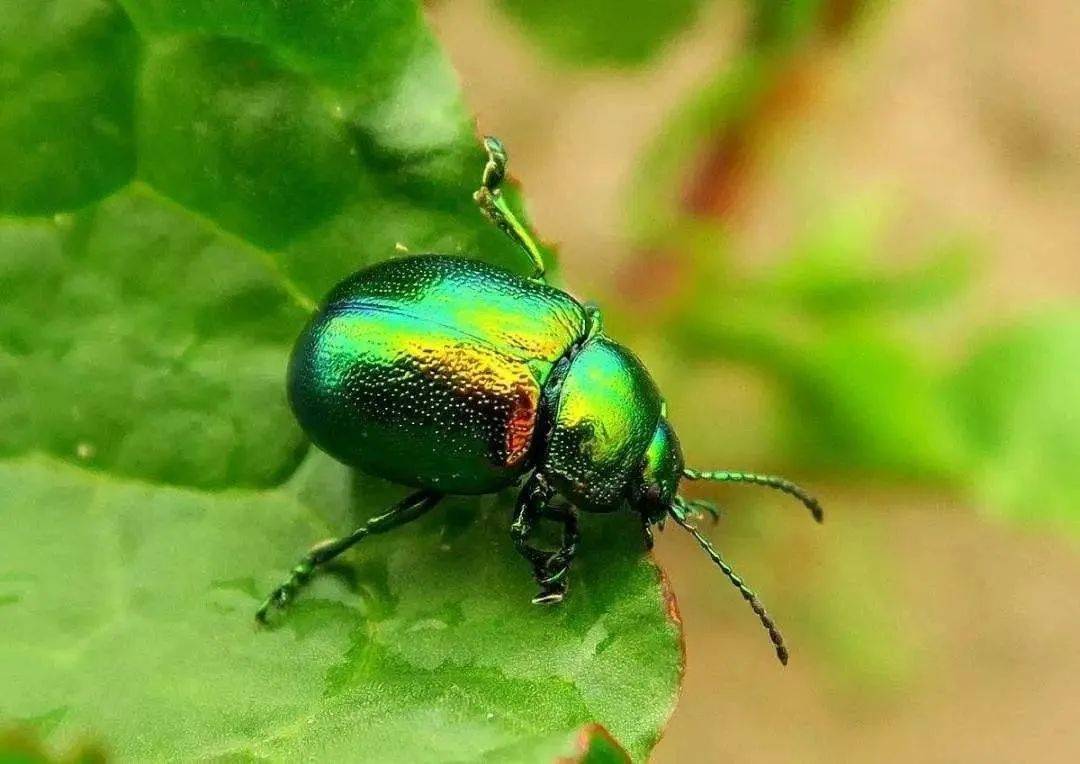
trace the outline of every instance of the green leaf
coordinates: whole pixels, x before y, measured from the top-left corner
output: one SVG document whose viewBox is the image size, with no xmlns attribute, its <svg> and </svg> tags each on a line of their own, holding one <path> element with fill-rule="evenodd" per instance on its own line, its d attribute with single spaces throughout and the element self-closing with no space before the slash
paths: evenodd
<svg viewBox="0 0 1080 764">
<path fill-rule="evenodd" d="M 802 311 L 817 320 L 870 324 L 885 317 L 910 318 L 918 312 L 936 308 L 940 314 L 957 302 L 970 285 L 978 250 L 971 241 L 957 235 L 936 234 L 909 263 L 893 264 L 897 211 L 895 202 L 876 198 L 866 190 L 858 200 L 846 200 L 827 209 L 782 253 L 783 261 L 756 288 L 765 298 Z"/>
<path fill-rule="evenodd" d="M 967 440 L 950 405 L 946 378 L 947 366 L 927 343 L 916 340 L 917 335 L 866 314 L 844 315 L 843 310 L 818 312 L 799 295 L 794 311 L 782 289 L 732 285 L 724 296 L 724 311 L 700 297 L 685 301 L 686 310 L 672 321 L 670 333 L 682 359 L 736 361 L 761 374 L 773 392 L 780 415 L 776 448 L 794 463 L 830 469 L 854 469 L 895 476 L 954 481 L 967 465 Z M 857 287 L 847 295 L 852 303 L 860 301 Z M 884 288 L 878 294 L 891 299 Z"/>
<path fill-rule="evenodd" d="M 269 491 L 232 490 L 214 493 L 122 480 L 62 465 L 52 458 L 30 457 L 1 464 L 0 625 L 4 638 L 0 669 L 5 681 L 0 717 L 61 719 L 49 740 L 63 747 L 88 730 L 125 758 L 298 757 L 316 750 L 332 760 L 365 752 L 364 760 L 401 761 L 474 760 L 482 756 L 533 761 L 553 737 L 562 739 L 588 720 L 600 720 L 640 758 L 657 739 L 679 677 L 678 630 L 663 611 L 658 570 L 640 554 L 637 530 L 619 517 L 604 517 L 585 528 L 582 556 L 566 606 L 548 610 L 528 605 L 535 586 L 507 538 L 505 501 L 456 500 L 407 529 L 359 547 L 355 563 L 318 578 L 273 629 L 256 629 L 252 610 L 304 546 L 348 527 L 325 517 L 347 474 L 324 457 L 311 460 L 288 485 Z M 362 504 L 392 497 L 394 489 L 363 479 L 355 491 Z"/>
<path fill-rule="evenodd" d="M 828 338 L 792 355 L 789 371 L 780 379 L 787 395 L 784 404 L 788 440 L 794 460 L 837 469 L 860 469 L 885 474 L 928 479 L 953 478 L 964 464 L 963 439 L 948 407 L 941 373 L 933 363 L 913 352 L 907 342 L 867 327 L 837 327 Z"/>
<path fill-rule="evenodd" d="M 953 381 L 954 401 L 970 440 L 975 460 L 972 490 L 992 511 L 1015 520 L 1053 523 L 1074 530 L 1080 529 L 1080 477 L 1075 466 L 1080 462 L 1080 326 L 1080 316 L 1074 311 L 1062 311 L 1031 319 L 1022 324 L 994 332 L 978 342 L 976 350 Z"/>
<path fill-rule="evenodd" d="M 106 757 L 100 749 L 92 746 L 82 745 L 62 755 L 53 755 L 42 744 L 38 736 L 31 730 L 22 727 L 8 730 L 0 730 L 0 762 L 7 764 L 104 764 Z"/>
<path fill-rule="evenodd" d="M 544 752 L 545 760 L 560 764 L 626 764 L 631 761 L 630 756 L 607 732 L 602 726 L 590 724 L 584 726 L 569 736 L 560 734 L 551 737 Z M 512 762 L 521 760 L 521 756 L 512 750 L 501 751 L 497 758 Z"/>
<path fill-rule="evenodd" d="M 665 44 L 695 21 L 703 0 L 668 0 L 661 2 L 646 0 L 628 0 L 618 3 L 596 0 L 498 0 L 499 6 L 512 18 L 548 53 L 565 64 L 581 67 L 610 65 L 628 67 L 642 64 L 659 53 Z"/>
<path fill-rule="evenodd" d="M 558 609 L 534 609 L 532 579 L 507 538 L 510 496 L 454 501 L 412 526 L 365 544 L 332 574 L 321 576 L 273 630 L 253 627 L 253 608 L 312 542 L 345 532 L 398 497 L 402 490 L 351 474 L 311 450 L 289 413 L 282 388 L 288 351 L 315 300 L 344 275 L 406 249 L 471 255 L 526 273 L 529 263 L 471 205 L 484 159 L 450 70 L 413 2 L 144 1 L 61 0 L 25 9 L 19 0 L 0 1 L 0 392 L 0 719 L 32 724 L 56 751 L 90 738 L 121 758 L 296 757 L 317 751 L 332 759 L 545 761 L 573 751 L 567 741 L 589 722 L 606 725 L 636 759 L 647 755 L 671 710 L 681 674 L 680 636 L 658 570 L 641 551 L 637 528 L 620 516 L 589 522 L 567 603 Z"/>
<path fill-rule="evenodd" d="M 0 164 L 4 182 L 0 184 L 0 210 L 39 215 L 89 202 L 130 179 L 135 166 L 134 117 L 136 75 L 139 41 L 129 19 L 108 3 L 97 0 L 27 3 L 7 0 L 0 5 L 0 131 Z"/>
<path fill-rule="evenodd" d="M 132 3 L 130 13 L 105 0 L 65 0 L 51 4 L 46 19 L 0 26 L 0 51 L 21 51 L 0 69 L 18 81 L 6 94 L 39 93 L 38 70 L 20 62 L 73 56 L 65 41 L 87 62 L 81 76 L 51 75 L 49 108 L 8 129 L 0 144 L 19 148 L 2 167 L 1 187 L 34 203 L 0 200 L 0 279 L 6 309 L 0 319 L 0 423 L 0 455 L 37 450 L 122 474 L 203 487 L 277 484 L 294 470 L 307 446 L 284 406 L 280 367 L 310 304 L 345 274 L 393 254 L 399 242 L 414 251 L 462 252 L 525 271 L 528 263 L 479 216 L 470 199 L 483 159 L 450 72 L 411 2 L 384 2 L 364 11 L 342 2 L 309 3 L 305 13 L 273 3 Z M 137 44 L 142 57 L 113 61 L 115 69 L 138 65 L 127 111 L 139 115 L 126 148 L 128 175 L 111 184 L 83 184 L 74 203 L 67 194 L 36 192 L 73 182 L 72 159 L 89 161 L 103 152 L 93 127 L 105 118 L 90 112 L 84 79 L 104 78 L 112 94 L 116 72 L 101 64 L 106 52 Z M 50 143 L 53 134 L 86 136 L 72 156 Z M 24 18 L 17 0 L 0 0 L 0 18 Z M 372 47 L 395 55 L 393 65 L 369 52 Z M 15 216 L 30 206 L 37 217 Z"/>
</svg>

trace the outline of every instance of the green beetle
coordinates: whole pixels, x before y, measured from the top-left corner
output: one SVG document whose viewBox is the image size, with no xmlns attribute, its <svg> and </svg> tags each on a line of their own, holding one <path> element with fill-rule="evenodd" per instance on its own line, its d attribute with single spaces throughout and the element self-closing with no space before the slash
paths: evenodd
<svg viewBox="0 0 1080 764">
<path fill-rule="evenodd" d="M 755 596 L 691 522 L 698 509 L 717 515 L 709 503 L 688 501 L 676 494 L 681 479 L 755 483 L 782 490 L 800 499 L 820 522 L 823 510 L 808 494 L 783 478 L 739 472 L 702 472 L 686 468 L 658 388 L 636 355 L 604 334 L 599 312 L 546 283 L 540 250 L 499 193 L 508 160 L 499 140 L 485 138 L 488 160 L 475 198 L 483 213 L 527 252 L 536 270 L 530 279 L 466 258 L 438 255 L 411 256 L 384 262 L 354 274 L 332 290 L 298 338 L 288 369 L 288 399 L 301 426 L 317 446 L 345 464 L 418 490 L 349 535 L 315 546 L 258 609 L 257 618 L 264 622 L 271 605 L 284 606 L 316 569 L 368 535 L 384 532 L 423 515 L 448 494 L 488 494 L 523 482 L 509 531 L 515 547 L 531 566 L 540 591 L 532 602 L 545 605 L 562 601 L 578 541 L 577 512 L 608 512 L 628 508 L 638 516 L 647 549 L 653 545 L 652 527 L 670 518 L 689 531 L 748 601 L 768 631 L 782 663 L 788 655 L 777 629 Z M 529 543 L 535 528 L 544 518 L 563 525 L 561 548 L 548 552 Z"/>
</svg>

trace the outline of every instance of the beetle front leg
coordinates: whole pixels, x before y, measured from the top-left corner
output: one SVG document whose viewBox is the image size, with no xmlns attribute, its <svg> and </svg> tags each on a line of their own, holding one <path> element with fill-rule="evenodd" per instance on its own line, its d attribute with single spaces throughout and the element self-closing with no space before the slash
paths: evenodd
<svg viewBox="0 0 1080 764">
<path fill-rule="evenodd" d="M 550 506 L 555 492 L 539 474 L 533 474 L 520 492 L 509 532 L 517 550 L 532 566 L 534 577 L 540 587 L 540 592 L 531 601 L 535 604 L 552 604 L 560 602 L 565 596 L 569 569 L 579 541 L 577 518 L 572 507 L 562 508 Z M 544 518 L 555 520 L 563 524 L 563 546 L 554 553 L 534 547 L 529 542 L 537 523 Z"/>
<path fill-rule="evenodd" d="M 508 156 L 501 142 L 493 136 L 486 136 L 483 141 L 488 157 L 483 172 L 481 187 L 475 192 L 473 197 L 483 214 L 500 230 L 518 245 L 528 256 L 534 268 L 531 279 L 542 282 L 545 280 L 545 265 L 541 251 L 528 229 L 517 217 L 507 203 L 500 189 L 507 174 Z"/>
<path fill-rule="evenodd" d="M 654 547 L 655 541 L 654 535 L 649 518 L 643 515 L 641 519 L 641 526 L 643 543 L 647 551 L 651 551 Z"/>
<path fill-rule="evenodd" d="M 568 582 L 569 569 L 575 555 L 580 538 L 577 513 L 572 506 L 556 507 L 548 505 L 543 512 L 543 517 L 563 524 L 563 538 L 562 547 L 548 558 L 544 577 L 537 580 L 544 590 L 539 597 L 532 601 L 537 604 L 561 601 L 565 595 Z M 544 600 L 545 592 L 549 596 L 558 598 Z"/>
</svg>

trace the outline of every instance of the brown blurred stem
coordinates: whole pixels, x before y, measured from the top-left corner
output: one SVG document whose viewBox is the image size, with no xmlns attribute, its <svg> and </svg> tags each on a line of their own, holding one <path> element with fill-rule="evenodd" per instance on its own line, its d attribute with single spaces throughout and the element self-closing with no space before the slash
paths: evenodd
<svg viewBox="0 0 1080 764">
<path fill-rule="evenodd" d="M 779 29 L 783 25 L 770 20 L 780 6 L 767 0 L 758 0 L 759 11 L 753 22 L 750 43 L 764 68 L 757 92 L 744 99 L 745 107 L 729 121 L 718 125 L 712 135 L 707 138 L 682 191 L 681 209 L 695 217 L 723 221 L 728 220 L 753 180 L 756 161 L 764 144 L 785 126 L 798 118 L 814 105 L 816 94 L 821 93 L 823 64 L 848 37 L 871 0 L 823 0 L 813 23 L 803 32 L 792 37 Z"/>
</svg>

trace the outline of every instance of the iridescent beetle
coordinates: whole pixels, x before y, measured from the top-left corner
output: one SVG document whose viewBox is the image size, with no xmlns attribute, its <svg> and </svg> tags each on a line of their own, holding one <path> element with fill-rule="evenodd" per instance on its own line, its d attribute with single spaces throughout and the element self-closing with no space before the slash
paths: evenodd
<svg viewBox="0 0 1080 764">
<path fill-rule="evenodd" d="M 820 523 L 821 506 L 799 487 L 779 477 L 739 472 L 705 472 L 687 468 L 657 387 L 636 355 L 604 334 L 599 312 L 545 282 L 541 251 L 500 194 L 508 159 L 499 140 L 489 137 L 482 184 L 474 197 L 483 213 L 526 252 L 536 270 L 530 279 L 463 257 L 425 254 L 386 261 L 350 276 L 331 291 L 297 340 L 288 369 L 288 397 L 298 421 L 315 444 L 344 464 L 418 490 L 347 536 L 316 545 L 259 608 L 257 618 L 264 622 L 270 605 L 284 606 L 316 569 L 371 534 L 382 533 L 422 516 L 448 494 L 488 494 L 523 481 L 510 527 L 511 541 L 530 565 L 540 590 L 533 603 L 550 604 L 562 601 L 579 538 L 577 512 L 610 512 L 625 508 L 637 513 L 647 549 L 653 545 L 652 527 L 669 517 L 689 532 L 738 589 L 768 631 L 781 663 L 788 659 L 781 635 L 759 601 L 691 522 L 698 510 L 717 513 L 709 503 L 688 501 L 676 494 L 681 479 L 755 483 L 784 491 L 802 501 Z M 562 548 L 548 552 L 529 543 L 542 518 L 562 524 Z M 558 495 L 570 504 L 555 504 Z"/>
</svg>

